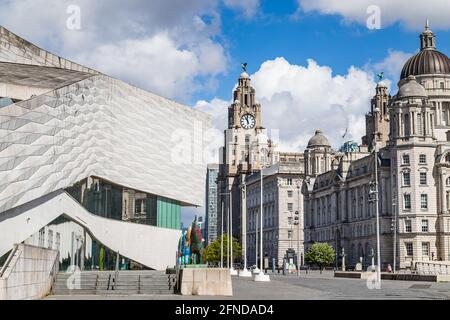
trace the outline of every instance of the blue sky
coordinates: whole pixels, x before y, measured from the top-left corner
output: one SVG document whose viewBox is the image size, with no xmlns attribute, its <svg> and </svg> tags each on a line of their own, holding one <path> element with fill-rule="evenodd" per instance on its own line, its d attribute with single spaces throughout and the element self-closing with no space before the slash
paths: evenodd
<svg viewBox="0 0 450 320">
<path fill-rule="evenodd" d="M 406 52 L 416 52 L 419 48 L 419 34 L 425 23 L 425 18 L 418 20 L 415 29 L 405 28 L 400 21 L 379 30 L 370 30 L 365 26 L 355 22 L 345 23 L 341 15 L 322 15 L 315 12 L 302 14 L 299 18 L 294 20 L 290 17 L 298 9 L 296 0 L 273 1 L 261 1 L 261 12 L 252 19 L 246 19 L 232 10 L 224 9 L 221 13 L 223 28 L 223 36 L 230 52 L 231 58 L 231 64 L 226 74 L 219 77 L 220 85 L 216 92 L 201 93 L 195 96 L 192 101 L 218 96 L 227 99 L 236 81 L 236 77 L 240 74 L 240 62 L 245 61 L 249 63 L 249 73 L 255 73 L 264 61 L 278 57 L 284 57 L 291 63 L 299 65 L 305 65 L 307 59 L 312 58 L 320 64 L 330 66 L 335 74 L 345 74 L 350 66 L 357 66 L 363 68 L 367 63 L 382 61 L 387 55 L 390 49 Z M 450 52 L 450 32 L 446 30 L 437 30 L 438 46 L 441 51 Z M 434 25 L 432 19 L 429 24 Z"/>
<path fill-rule="evenodd" d="M 240 64 L 245 61 L 263 111 L 263 124 L 269 129 L 278 129 L 280 133 L 279 150 L 301 152 L 316 129 L 322 129 L 336 148 L 347 140 L 359 141 L 364 132 L 364 118 L 376 85 L 376 72 L 385 71 L 386 81 L 394 94 L 401 67 L 408 58 L 419 49 L 419 33 L 423 30 L 426 18 L 430 18 L 430 27 L 436 33 L 438 50 L 450 54 L 450 1 L 446 0 L 248 0 L 130 0 L 126 2 L 118 0 L 0 0 L 0 24 L 37 45 L 62 56 L 94 68 L 135 85 L 209 113 L 213 116 L 216 131 L 211 150 L 217 150 L 222 140 L 222 131 L 226 125 L 226 112 L 233 88 L 241 71 Z M 372 4 L 379 8 L 381 29 L 371 30 L 367 27 L 368 9 Z M 74 18 L 73 5 L 79 10 L 79 25 L 75 28 L 68 27 L 68 20 Z M 184 221 L 188 222 L 195 213 L 201 214 L 203 209 L 185 211 Z M 213 154 L 207 162 L 217 162 L 217 154 Z M 349 134 L 342 139 L 345 130 Z"/>
</svg>

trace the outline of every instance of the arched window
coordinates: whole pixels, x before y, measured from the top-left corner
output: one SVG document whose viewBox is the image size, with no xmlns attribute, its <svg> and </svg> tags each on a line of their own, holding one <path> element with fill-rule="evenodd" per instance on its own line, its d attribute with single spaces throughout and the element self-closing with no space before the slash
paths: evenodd
<svg viewBox="0 0 450 320">
<path fill-rule="evenodd" d="M 450 186 L 450 178 L 449 176 L 446 180 L 446 186 Z"/>
<path fill-rule="evenodd" d="M 450 153 L 447 153 L 445 157 L 445 162 L 450 163 Z"/>
</svg>

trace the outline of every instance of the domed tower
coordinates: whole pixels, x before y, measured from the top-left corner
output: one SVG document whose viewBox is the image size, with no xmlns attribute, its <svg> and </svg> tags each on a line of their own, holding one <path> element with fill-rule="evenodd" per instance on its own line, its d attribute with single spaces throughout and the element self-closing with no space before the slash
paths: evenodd
<svg viewBox="0 0 450 320">
<path fill-rule="evenodd" d="M 427 21 L 425 29 L 420 35 L 420 52 L 409 59 L 405 64 L 402 70 L 400 80 L 398 84 L 399 88 L 407 81 L 408 77 L 412 75 L 416 78 L 417 82 L 425 88 L 430 103 L 435 109 L 435 114 L 436 138 L 440 141 L 446 141 L 447 137 L 446 133 L 450 128 L 450 60 L 447 56 L 436 49 L 436 39 L 435 35 L 430 29 Z"/>
<path fill-rule="evenodd" d="M 391 128 L 390 139 L 391 171 L 392 189 L 398 204 L 398 225 L 403 226 L 409 223 L 414 226 L 420 226 L 425 218 L 429 224 L 438 228 L 437 218 L 438 198 L 436 190 L 439 179 L 435 173 L 435 158 L 438 145 L 435 136 L 435 109 L 429 99 L 429 92 L 419 83 L 414 75 L 410 75 L 402 81 L 394 101 L 389 107 Z M 400 229 L 398 234 L 399 238 L 399 247 L 405 247 L 406 243 L 428 243 L 431 239 L 429 235 L 417 234 L 413 239 L 406 229 Z M 400 254 L 400 263 L 401 267 L 407 266 L 409 257 Z M 436 252 L 435 241 L 430 243 L 430 252 Z M 422 258 L 414 253 L 411 258 L 416 261 Z"/>
<path fill-rule="evenodd" d="M 304 157 L 305 157 L 305 175 L 311 177 L 315 177 L 330 170 L 332 162 L 332 157 L 333 153 L 328 139 L 319 128 L 312 137 L 309 141 Z"/>
<path fill-rule="evenodd" d="M 391 145 L 418 143 L 431 143 L 435 140 L 434 136 L 435 120 L 434 108 L 429 102 L 428 94 L 424 87 L 418 83 L 415 76 L 410 75 L 403 81 L 395 98 L 395 100 L 390 107 L 390 116 L 391 120 L 390 137 Z"/>
</svg>

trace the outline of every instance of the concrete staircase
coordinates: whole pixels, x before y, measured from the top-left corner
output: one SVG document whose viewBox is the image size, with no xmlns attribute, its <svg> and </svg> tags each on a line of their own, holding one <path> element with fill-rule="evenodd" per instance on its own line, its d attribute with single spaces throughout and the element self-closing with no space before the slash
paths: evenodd
<svg viewBox="0 0 450 320">
<path fill-rule="evenodd" d="M 74 275 L 63 272 L 58 274 L 52 290 L 52 294 L 60 296 L 77 295 L 167 295 L 175 294 L 176 275 L 169 275 L 162 271 L 120 271 L 117 283 L 114 281 L 115 273 L 110 271 L 106 272 L 83 272 Z"/>
</svg>

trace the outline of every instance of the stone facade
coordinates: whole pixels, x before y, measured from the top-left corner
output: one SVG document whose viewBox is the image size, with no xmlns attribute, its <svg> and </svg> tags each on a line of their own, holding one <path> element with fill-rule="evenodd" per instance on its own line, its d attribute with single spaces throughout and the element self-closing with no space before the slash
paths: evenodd
<svg viewBox="0 0 450 320">
<path fill-rule="evenodd" d="M 448 208 L 450 203 L 450 79 L 450 59 L 435 49 L 435 37 L 427 25 L 421 36 L 421 51 L 407 62 L 402 72 L 398 93 L 392 97 L 388 95 L 386 85 L 381 81 L 377 86 L 370 111 L 366 118 L 366 135 L 360 148 L 351 152 L 337 152 L 332 154 L 331 167 L 326 167 L 327 171 L 317 173 L 306 167 L 306 181 L 303 187 L 305 202 L 305 244 L 306 248 L 314 242 L 328 242 L 335 248 L 338 254 L 345 250 L 347 265 L 353 267 L 361 258 L 366 268 L 371 262 L 371 256 L 376 253 L 376 215 L 374 201 L 374 154 L 370 152 L 377 146 L 378 152 L 378 191 L 380 226 L 380 249 L 382 268 L 394 263 L 394 246 L 396 250 L 395 263 L 401 268 L 408 268 L 422 261 L 450 261 L 450 217 Z M 309 146 L 305 154 L 314 154 L 319 151 L 328 156 L 323 146 Z M 338 255 L 336 260 L 339 264 L 342 258 Z"/>
<path fill-rule="evenodd" d="M 268 168 L 263 171 L 263 204 L 264 208 L 263 221 L 263 248 L 264 256 L 268 258 L 270 268 L 274 258 L 276 266 L 281 267 L 287 250 L 293 248 L 298 255 L 299 259 L 303 259 L 303 244 L 304 240 L 303 231 L 303 196 L 301 192 L 304 176 L 304 169 L 303 153 L 280 153 L 280 162 Z M 259 258 L 260 233 L 254 231 L 259 229 L 260 224 L 261 192 L 261 179 L 260 172 L 247 177 L 246 181 L 247 209 L 247 241 L 248 247 L 247 258 L 250 265 L 254 265 L 258 253 Z"/>
</svg>

